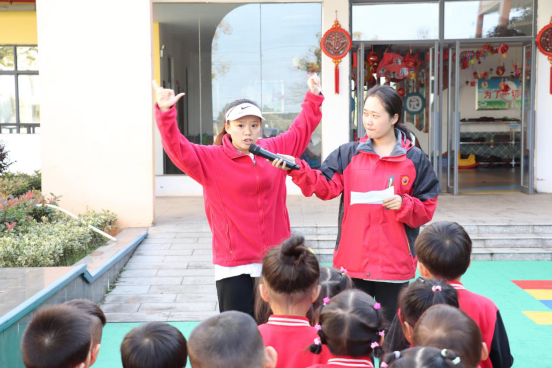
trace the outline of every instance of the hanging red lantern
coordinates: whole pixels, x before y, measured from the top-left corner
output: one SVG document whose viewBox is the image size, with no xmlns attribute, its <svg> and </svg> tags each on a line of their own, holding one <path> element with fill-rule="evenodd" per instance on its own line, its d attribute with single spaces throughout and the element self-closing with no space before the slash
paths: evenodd
<svg viewBox="0 0 552 368">
<path fill-rule="evenodd" d="M 547 56 L 551 63 L 550 74 L 550 94 L 552 94 L 552 17 L 551 19 L 551 23 L 543 27 L 539 32 L 536 39 L 538 48 L 543 54 Z"/>
<path fill-rule="evenodd" d="M 332 58 L 335 65 L 335 94 L 339 94 L 339 64 L 342 60 L 349 52 L 352 45 L 352 41 L 349 33 L 343 29 L 337 19 L 337 11 L 336 14 L 336 19 L 331 29 L 328 30 L 321 39 L 321 47 L 323 51 L 328 57 Z"/>
<path fill-rule="evenodd" d="M 367 60 L 370 66 L 375 67 L 376 67 L 379 61 L 379 58 L 376 52 L 372 51 L 368 54 L 367 59 Z"/>
<path fill-rule="evenodd" d="M 404 97 L 405 96 L 405 92 L 404 87 L 403 89 L 402 87 L 398 89 L 397 92 L 401 97 Z"/>
<path fill-rule="evenodd" d="M 500 65 L 497 66 L 496 73 L 498 76 L 502 76 L 505 72 L 505 65 L 503 64 L 502 66 Z"/>
</svg>

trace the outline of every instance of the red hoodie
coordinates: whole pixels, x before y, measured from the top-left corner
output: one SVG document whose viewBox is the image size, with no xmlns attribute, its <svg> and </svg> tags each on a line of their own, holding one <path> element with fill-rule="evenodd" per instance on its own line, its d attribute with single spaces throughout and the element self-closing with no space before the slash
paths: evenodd
<svg viewBox="0 0 552 368">
<path fill-rule="evenodd" d="M 440 188 L 436 175 L 426 155 L 412 144 L 400 131 L 396 130 L 398 142 L 390 156 L 381 158 L 374 150 L 370 140 L 365 137 L 359 142 L 353 142 L 342 145 L 325 160 L 320 170 L 313 170 L 303 161 L 298 162 L 302 169 L 288 172 L 295 182 L 301 189 L 305 197 L 314 194 L 320 199 L 327 200 L 342 195 L 339 218 L 339 231 L 334 252 L 333 266 L 338 269 L 345 267 L 350 277 L 368 280 L 409 280 L 415 277 L 416 263 L 414 249 L 414 243 L 419 233 L 419 227 L 432 219 L 437 203 L 437 198 Z M 351 204 L 351 192 L 381 191 L 389 187 L 392 181 L 396 195 L 401 195 L 403 202 L 399 211 L 387 210 L 380 204 Z"/>
<path fill-rule="evenodd" d="M 177 112 L 175 107 L 163 113 L 156 105 L 156 119 L 165 151 L 176 166 L 203 186 L 205 208 L 206 214 L 213 236 L 213 264 L 228 267 L 261 262 L 264 255 L 269 249 L 280 244 L 290 236 L 289 218 L 286 206 L 286 171 L 273 167 L 267 160 L 257 157 L 255 165 L 247 154 L 243 154 L 233 146 L 228 134 L 224 135 L 222 146 L 207 146 L 194 144 L 188 141 L 179 131 L 176 119 Z M 320 107 L 325 97 L 307 92 L 301 112 L 287 131 L 274 138 L 258 140 L 257 145 L 274 153 L 298 156 L 303 153 L 321 119 Z"/>
</svg>

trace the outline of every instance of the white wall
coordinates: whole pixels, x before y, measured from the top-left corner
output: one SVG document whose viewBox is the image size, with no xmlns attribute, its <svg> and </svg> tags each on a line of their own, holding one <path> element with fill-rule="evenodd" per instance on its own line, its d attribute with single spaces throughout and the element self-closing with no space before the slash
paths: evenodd
<svg viewBox="0 0 552 368">
<path fill-rule="evenodd" d="M 151 4 L 149 0 L 121 0 L 109 3 L 108 9 L 91 0 L 37 0 L 38 42 L 41 54 L 40 66 L 41 86 L 41 119 L 43 191 L 64 196 L 60 205 L 77 214 L 89 207 L 96 210 L 104 208 L 117 212 L 123 227 L 151 225 L 154 215 L 153 105 L 151 82 L 153 75 Z"/>
<path fill-rule="evenodd" d="M 9 152 L 9 161 L 15 161 L 8 169 L 9 172 L 21 172 L 31 174 L 35 171 L 41 169 L 41 134 L 2 134 L 0 137 L 0 141 L 4 142 L 6 148 Z"/>
<path fill-rule="evenodd" d="M 552 146 L 550 143 L 550 137 L 552 137 L 552 96 L 550 93 L 550 62 L 545 55 L 537 51 L 537 64 L 536 107 L 536 140 L 535 163 L 535 187 L 537 192 L 544 193 L 552 193 L 552 166 L 551 162 L 552 152 Z M 552 1 L 546 0 L 540 0 L 538 3 L 538 16 L 537 29 L 539 30 L 546 25 L 550 23 L 550 18 L 552 14 Z"/>
</svg>

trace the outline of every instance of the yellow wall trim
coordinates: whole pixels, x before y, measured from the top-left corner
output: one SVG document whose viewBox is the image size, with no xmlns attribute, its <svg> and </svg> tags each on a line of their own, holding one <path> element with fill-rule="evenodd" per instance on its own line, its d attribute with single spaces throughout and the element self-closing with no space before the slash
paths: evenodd
<svg viewBox="0 0 552 368">
<path fill-rule="evenodd" d="M 9 11 L 7 12 L 0 12 L 0 44 L 13 44 L 34 45 L 38 44 L 36 11 Z"/>
</svg>

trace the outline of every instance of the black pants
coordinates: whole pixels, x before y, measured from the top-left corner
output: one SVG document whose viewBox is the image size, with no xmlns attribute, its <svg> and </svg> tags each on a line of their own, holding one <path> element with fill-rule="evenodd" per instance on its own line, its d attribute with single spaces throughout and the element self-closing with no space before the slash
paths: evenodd
<svg viewBox="0 0 552 368">
<path fill-rule="evenodd" d="M 256 279 L 247 274 L 243 274 L 241 275 L 216 281 L 216 286 L 220 313 L 232 310 L 244 312 L 254 317 L 254 307 Z"/>
<path fill-rule="evenodd" d="M 408 286 L 408 282 L 400 283 L 377 282 L 353 278 L 354 287 L 361 290 L 372 296 L 377 302 L 381 304 L 383 314 L 388 323 L 391 323 L 397 311 L 397 303 L 398 295 L 402 288 Z"/>
</svg>

